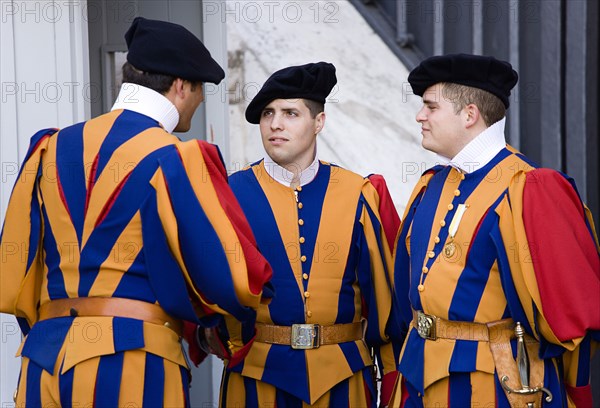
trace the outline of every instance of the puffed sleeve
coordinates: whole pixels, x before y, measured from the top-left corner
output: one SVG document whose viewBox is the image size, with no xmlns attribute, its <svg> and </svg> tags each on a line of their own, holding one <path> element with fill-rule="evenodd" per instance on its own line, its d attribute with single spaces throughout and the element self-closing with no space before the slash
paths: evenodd
<svg viewBox="0 0 600 408">
<path fill-rule="evenodd" d="M 513 251 L 509 259 L 512 277 L 523 312 L 528 320 L 532 332 L 540 341 L 542 358 L 563 356 L 565 379 L 569 396 L 581 406 L 590 400 L 589 382 L 590 362 L 594 340 L 600 340 L 600 266 L 597 241 L 591 216 L 582 202 L 572 181 L 562 174 L 550 169 L 537 169 L 515 175 L 509 187 L 507 198 L 500 208 L 500 227 L 505 247 Z"/>
<path fill-rule="evenodd" d="M 14 314 L 19 320 L 22 329 L 26 334 L 30 327 L 37 319 L 37 305 L 39 301 L 39 291 L 43 270 L 41 244 L 41 236 L 43 225 L 41 213 L 41 199 L 38 193 L 38 179 L 41 174 L 41 166 L 42 157 L 47 148 L 50 138 L 58 129 L 45 129 L 35 134 L 31 139 L 29 149 L 21 166 L 19 174 L 10 198 L 0 239 L 1 254 L 0 279 L 0 312 Z"/>
<path fill-rule="evenodd" d="M 177 144 L 175 150 L 161 158 L 159 167 L 151 182 L 155 192 L 145 204 L 142 214 L 145 246 L 161 240 L 170 252 L 170 259 L 165 259 L 163 254 L 146 251 L 151 275 L 164 274 L 165 270 L 177 268 L 184 278 L 186 288 L 197 316 L 202 317 L 218 314 L 232 315 L 239 320 L 251 319 L 258 305 L 272 296 L 271 287 L 269 283 L 272 273 L 270 266 L 258 251 L 254 237 L 239 205 L 228 185 L 226 171 L 217 147 L 202 141 L 195 140 Z M 168 284 L 163 275 L 158 281 Z"/>
<path fill-rule="evenodd" d="M 398 377 L 397 364 L 402 344 L 402 339 L 393 337 L 397 331 L 389 331 L 392 313 L 393 273 L 392 251 L 389 244 L 394 241 L 399 225 L 399 218 L 384 180 L 381 176 L 372 177 L 376 184 L 367 181 L 363 186 L 362 195 L 365 203 L 361 219 L 361 224 L 363 229 L 359 265 L 359 282 L 367 315 L 368 322 L 366 336 L 366 342 L 374 349 L 380 369 L 383 374 L 380 400 L 383 406 L 387 405 Z"/>
</svg>

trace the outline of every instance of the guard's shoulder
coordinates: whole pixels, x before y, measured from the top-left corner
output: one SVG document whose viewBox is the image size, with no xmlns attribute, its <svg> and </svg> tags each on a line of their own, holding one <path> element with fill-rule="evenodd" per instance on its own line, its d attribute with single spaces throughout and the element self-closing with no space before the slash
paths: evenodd
<svg viewBox="0 0 600 408">
<path fill-rule="evenodd" d="M 30 142 L 28 150 L 24 160 L 28 160 L 32 154 L 36 151 L 41 148 L 45 148 L 50 138 L 60 130 L 56 128 L 46 128 L 48 129 L 43 129 L 37 132 L 30 138 Z"/>
<path fill-rule="evenodd" d="M 338 165 L 330 163 L 324 161 L 320 161 L 320 165 L 325 166 L 329 166 L 330 168 L 331 179 L 340 181 L 346 183 L 351 183 L 355 184 L 359 186 L 364 184 L 366 179 L 362 176 L 354 172 L 344 168 Z"/>
<path fill-rule="evenodd" d="M 229 175 L 229 182 L 232 188 L 239 183 L 243 183 L 247 182 L 251 179 L 255 178 L 254 173 L 255 169 L 261 164 L 263 160 L 262 159 L 254 163 L 247 165 L 240 170 L 235 171 Z"/>
<path fill-rule="evenodd" d="M 237 177 L 253 172 L 253 170 L 261 164 L 263 160 L 262 159 L 260 160 L 255 162 L 244 166 L 240 169 L 232 169 L 232 171 L 230 177 L 234 177 L 235 176 Z"/>
</svg>

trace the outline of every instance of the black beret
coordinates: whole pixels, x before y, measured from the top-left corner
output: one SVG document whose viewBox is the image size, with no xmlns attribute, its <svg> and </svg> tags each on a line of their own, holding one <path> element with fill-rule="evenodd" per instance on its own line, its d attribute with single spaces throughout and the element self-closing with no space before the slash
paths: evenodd
<svg viewBox="0 0 600 408">
<path fill-rule="evenodd" d="M 421 62 L 407 77 L 415 95 L 423 96 L 427 88 L 438 83 L 454 83 L 477 88 L 490 92 L 499 98 L 508 109 L 511 90 L 518 82 L 518 74 L 512 67 L 510 63 L 496 59 L 492 57 L 463 54 L 453 54 L 449 55 L 431 57 Z"/>
<path fill-rule="evenodd" d="M 245 114 L 247 121 L 254 124 L 260 123 L 261 114 L 264 108 L 272 101 L 276 99 L 288 99 L 297 98 L 313 100 L 324 104 L 327 97 L 337 82 L 334 64 L 323 62 L 311 63 L 299 66 L 293 66 L 282 69 L 276 72 L 269 77 L 260 90 L 247 107 Z"/>
<path fill-rule="evenodd" d="M 215 60 L 211 57 L 210 53 L 198 38 L 184 27 L 173 23 L 136 17 L 133 21 L 131 26 L 125 35 L 128 48 L 127 61 L 136 68 L 145 72 L 163 74 L 168 75 L 195 82 L 209 82 L 219 84 L 225 75 L 223 70 Z"/>
</svg>

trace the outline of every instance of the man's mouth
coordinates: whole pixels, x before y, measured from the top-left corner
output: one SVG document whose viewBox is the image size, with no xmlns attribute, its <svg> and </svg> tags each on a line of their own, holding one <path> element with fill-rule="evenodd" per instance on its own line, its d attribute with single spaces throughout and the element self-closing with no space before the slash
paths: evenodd
<svg viewBox="0 0 600 408">
<path fill-rule="evenodd" d="M 283 137 L 271 137 L 267 140 L 273 144 L 280 144 L 284 143 L 288 141 L 289 140 Z"/>
</svg>

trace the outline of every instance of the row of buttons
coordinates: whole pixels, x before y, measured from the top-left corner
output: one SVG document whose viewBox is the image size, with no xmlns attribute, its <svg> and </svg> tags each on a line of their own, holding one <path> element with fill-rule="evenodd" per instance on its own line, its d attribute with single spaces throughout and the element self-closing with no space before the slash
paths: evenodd
<svg viewBox="0 0 600 408">
<path fill-rule="evenodd" d="M 298 186 L 295 191 L 298 210 L 299 209 L 300 211 L 303 207 L 303 203 L 298 201 L 298 193 L 303 189 L 299 186 Z M 302 236 L 300 236 L 299 240 L 300 244 L 304 244 L 306 239 Z M 301 262 L 304 263 L 306 262 L 307 258 L 304 254 L 300 258 Z M 304 280 L 308 280 L 309 276 L 306 272 L 302 274 Z M 300 218 L 298 221 L 299 226 L 303 226 L 304 224 L 304 220 Z M 309 298 L 310 294 L 307 290 L 304 294 L 305 298 Z M 312 317 L 312 313 L 311 311 L 307 311 L 306 313 L 308 317 Z"/>
<path fill-rule="evenodd" d="M 430 269 L 426 266 L 423 266 L 422 271 L 420 283 L 418 287 L 419 292 L 423 292 L 425 289 L 423 282 L 424 280 L 424 275 L 428 273 Z M 433 248 L 427 252 L 427 258 L 431 259 L 435 258 L 436 254 Z M 445 219 L 443 219 L 438 223 L 443 229 L 446 225 Z M 454 209 L 454 205 L 451 202 L 447 207 L 448 211 L 452 211 Z M 434 245 L 437 245 L 440 241 L 439 235 L 434 238 Z M 454 192 L 454 196 L 457 197 L 461 194 L 460 190 L 457 188 Z M 461 171 L 460 176 L 461 181 L 465 179 L 465 176 Z M 427 259 L 425 259 L 424 263 L 427 264 Z"/>
<path fill-rule="evenodd" d="M 303 203 L 299 201 L 299 192 L 303 189 L 299 185 L 294 191 L 298 209 L 301 210 L 304 208 Z M 304 244 L 306 241 L 304 236 L 302 236 L 302 231 L 300 231 L 300 235 L 299 240 L 300 244 Z M 305 255 L 301 255 L 300 259 L 303 264 L 307 261 L 307 257 Z M 302 275 L 303 279 L 307 281 L 309 277 L 308 273 L 304 272 Z M 308 299 L 310 296 L 310 292 L 305 290 L 304 295 L 305 299 Z M 305 221 L 301 218 L 299 218 L 298 221 L 299 226 L 303 226 Z M 307 317 L 312 317 L 312 313 L 309 309 L 305 312 Z M 300 217 L 300 211 L 299 214 Z"/>
</svg>

